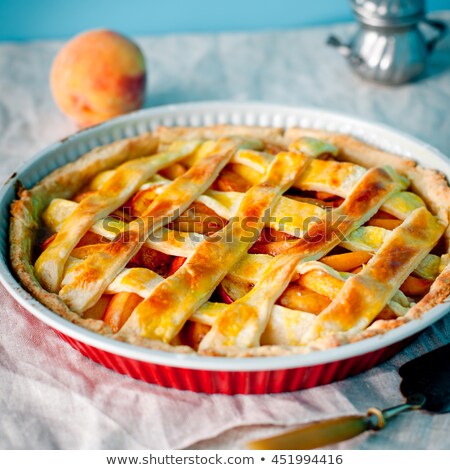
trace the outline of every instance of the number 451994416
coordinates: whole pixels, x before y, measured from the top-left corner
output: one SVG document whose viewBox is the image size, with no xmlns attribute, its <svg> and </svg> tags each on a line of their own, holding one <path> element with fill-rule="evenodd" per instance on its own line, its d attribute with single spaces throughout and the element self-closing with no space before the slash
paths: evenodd
<svg viewBox="0 0 450 470">
<path fill-rule="evenodd" d="M 289 465 L 300 464 L 321 464 L 330 465 L 337 464 L 339 465 L 343 463 L 343 455 L 324 454 L 320 455 L 314 454 L 315 455 L 305 454 L 298 454 L 294 455 L 290 454 L 280 454 L 273 457 L 271 461 L 272 463 L 281 465 L 285 464 Z"/>
</svg>

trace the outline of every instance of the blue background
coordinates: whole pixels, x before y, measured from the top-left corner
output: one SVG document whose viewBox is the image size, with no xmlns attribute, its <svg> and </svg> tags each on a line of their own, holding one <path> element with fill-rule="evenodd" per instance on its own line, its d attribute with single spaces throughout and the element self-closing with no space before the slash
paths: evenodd
<svg viewBox="0 0 450 470">
<path fill-rule="evenodd" d="M 302 26 L 352 20 L 352 18 L 348 0 L 0 0 L 0 40 L 22 40 L 56 38 L 66 38 L 86 29 L 102 27 L 115 29 L 129 35 L 160 34 L 179 32 L 205 32 L 297 28 Z M 450 9 L 450 0 L 427 0 L 428 10 Z"/>
</svg>

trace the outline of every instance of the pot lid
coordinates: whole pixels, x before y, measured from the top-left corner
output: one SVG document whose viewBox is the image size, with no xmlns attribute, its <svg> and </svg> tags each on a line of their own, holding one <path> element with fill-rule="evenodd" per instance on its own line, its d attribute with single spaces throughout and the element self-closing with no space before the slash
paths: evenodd
<svg viewBox="0 0 450 470">
<path fill-rule="evenodd" d="M 359 20 L 367 24 L 374 26 L 393 26 L 411 24 L 415 23 L 424 15 L 425 9 L 424 0 L 351 0 L 351 5 Z"/>
</svg>

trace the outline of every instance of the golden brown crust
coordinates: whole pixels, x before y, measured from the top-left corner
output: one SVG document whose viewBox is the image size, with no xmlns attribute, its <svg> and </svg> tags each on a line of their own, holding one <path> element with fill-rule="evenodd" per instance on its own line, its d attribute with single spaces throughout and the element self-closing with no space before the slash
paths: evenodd
<svg viewBox="0 0 450 470">
<path fill-rule="evenodd" d="M 285 140 L 289 143 L 303 137 L 311 137 L 325 140 L 336 146 L 339 150 L 338 159 L 340 154 L 342 160 L 349 162 L 368 168 L 383 165 L 389 165 L 399 173 L 405 175 L 409 168 L 413 167 L 417 164 L 412 160 L 381 150 L 363 142 L 349 135 L 332 133 L 310 129 L 290 128 L 285 133 Z"/>
<path fill-rule="evenodd" d="M 110 333 L 109 327 L 101 321 L 89 319 L 81 319 L 76 313 L 72 312 L 58 296 L 48 292 L 42 288 L 37 279 L 32 265 L 33 245 L 36 239 L 40 216 L 53 198 L 69 198 L 77 192 L 94 176 L 100 172 L 114 167 L 129 159 L 154 151 L 158 143 L 157 139 L 151 134 L 144 134 L 138 137 L 115 142 L 111 144 L 96 148 L 74 162 L 57 169 L 42 180 L 30 190 L 22 189 L 18 195 L 19 199 L 12 204 L 10 226 L 10 257 L 12 266 L 20 281 L 31 294 L 51 310 L 74 323 L 100 333 Z"/>
<path fill-rule="evenodd" d="M 303 136 L 319 138 L 329 141 L 338 148 L 344 160 L 368 168 L 381 165 L 389 165 L 399 173 L 405 176 L 410 180 L 412 190 L 424 200 L 433 213 L 439 217 L 447 226 L 450 221 L 450 189 L 445 175 L 436 170 L 421 167 L 413 160 L 404 158 L 394 154 L 377 149 L 372 146 L 347 135 L 329 133 L 321 131 L 306 129 L 293 128 L 286 131 L 285 136 L 287 143 L 291 142 Z M 446 237 L 450 238 L 450 226 L 448 226 Z"/>
<path fill-rule="evenodd" d="M 161 147 L 167 146 L 177 140 L 183 139 L 188 140 L 207 139 L 216 140 L 222 137 L 233 137 L 237 136 L 258 139 L 274 145 L 280 145 L 284 143 L 283 132 L 282 128 L 272 128 L 256 126 L 242 126 L 220 125 L 205 127 L 167 127 L 161 126 L 155 130 L 155 136 L 159 139 Z"/>
<path fill-rule="evenodd" d="M 159 144 L 163 148 L 178 139 L 216 139 L 220 137 L 241 135 L 257 138 L 276 146 L 286 145 L 295 138 L 306 135 L 323 138 L 340 148 L 344 160 L 369 168 L 387 164 L 410 179 L 412 190 L 422 197 L 432 212 L 448 225 L 450 218 L 450 189 L 444 175 L 436 171 L 420 167 L 413 161 L 382 151 L 348 136 L 301 129 L 290 129 L 284 133 L 279 129 L 238 126 L 214 126 L 201 128 L 159 128 L 154 134 L 117 142 L 94 150 L 73 163 L 64 166 L 53 172 L 30 190 L 22 190 L 11 208 L 10 242 L 12 266 L 20 281 L 31 294 L 47 307 L 69 321 L 118 340 L 153 349 L 194 354 L 193 350 L 186 346 L 175 346 L 123 333 L 112 335 L 110 328 L 101 320 L 83 319 L 77 314 L 71 311 L 59 297 L 44 290 L 37 281 L 32 264 L 32 251 L 41 214 L 53 198 L 70 198 L 76 193 L 97 173 L 115 167 L 125 161 L 142 153 L 143 148 L 154 148 Z M 344 334 L 337 334 L 312 342 L 308 347 L 264 346 L 247 350 L 230 350 L 227 354 L 231 356 L 246 357 L 294 354 L 333 347 L 381 334 L 410 320 L 418 318 L 431 308 L 444 301 L 450 293 L 450 267 L 447 267 L 434 282 L 428 294 L 403 317 L 395 320 L 376 320 L 369 328 L 355 336 L 349 338 Z M 450 246 L 450 227 L 445 234 L 448 250 Z"/>
<path fill-rule="evenodd" d="M 428 293 L 414 306 L 408 311 L 407 315 L 408 319 L 415 319 L 419 318 L 427 311 L 446 300 L 450 293 L 450 266 L 447 266 L 433 283 Z"/>
</svg>

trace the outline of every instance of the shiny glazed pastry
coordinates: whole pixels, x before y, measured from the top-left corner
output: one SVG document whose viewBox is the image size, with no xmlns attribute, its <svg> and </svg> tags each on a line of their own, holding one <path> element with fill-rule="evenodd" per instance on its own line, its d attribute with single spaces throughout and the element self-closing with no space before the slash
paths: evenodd
<svg viewBox="0 0 450 470">
<path fill-rule="evenodd" d="M 96 148 L 83 157 L 56 170 L 31 189 L 22 189 L 11 210 L 11 263 L 17 275 L 28 291 L 44 305 L 73 323 L 118 340 L 165 351 L 224 356 L 263 356 L 301 353 L 338 346 L 380 334 L 422 316 L 427 310 L 444 301 L 450 292 L 450 270 L 448 266 L 450 189 L 442 173 L 421 167 L 410 160 L 382 151 L 346 135 L 295 128 L 286 130 L 255 127 L 217 126 L 205 128 L 159 128 L 154 132 Z"/>
</svg>

